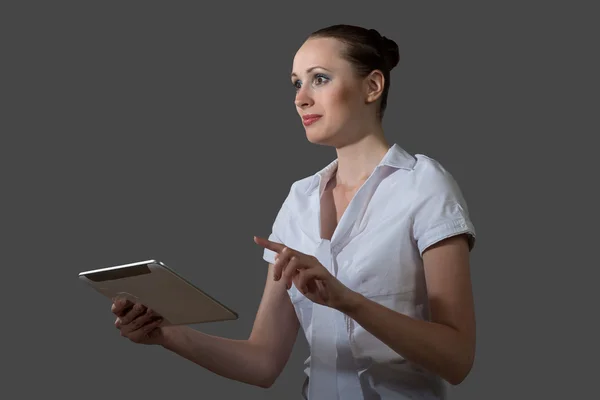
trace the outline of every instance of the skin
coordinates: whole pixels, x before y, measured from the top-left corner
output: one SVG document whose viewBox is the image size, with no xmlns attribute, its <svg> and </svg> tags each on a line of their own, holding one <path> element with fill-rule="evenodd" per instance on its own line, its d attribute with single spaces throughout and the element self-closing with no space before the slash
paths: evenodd
<svg viewBox="0 0 600 400">
<path fill-rule="evenodd" d="M 313 257 L 281 244 L 258 237 L 253 238 L 256 244 L 277 252 L 276 264 L 269 264 L 264 291 L 251 334 L 247 340 L 234 340 L 208 335 L 185 326 L 159 328 L 155 313 L 141 306 L 116 301 L 111 309 L 117 317 L 115 324 L 123 336 L 136 343 L 157 344 L 221 376 L 262 387 L 270 387 L 283 369 L 291 353 L 300 326 L 286 290 L 293 284 L 313 302 L 328 306 L 346 314 L 405 358 L 439 375 L 450 383 L 456 385 L 463 381 L 471 369 L 475 352 L 475 322 L 470 273 L 468 244 L 465 236 L 455 236 L 437 243 L 424 252 L 423 259 L 432 320 L 428 321 L 417 320 L 384 307 L 347 288 L 333 276 Z M 377 111 L 385 82 L 382 72 L 374 71 L 366 77 L 358 77 L 351 66 L 342 56 L 343 44 L 331 38 L 307 39 L 293 59 L 292 82 L 296 89 L 295 105 L 299 115 L 318 114 L 323 116 L 317 122 L 305 128 L 307 138 L 311 143 L 335 147 L 338 158 L 338 169 L 327 188 L 322 205 L 328 216 L 322 222 L 322 237 L 330 237 L 351 199 L 389 149 Z"/>
</svg>

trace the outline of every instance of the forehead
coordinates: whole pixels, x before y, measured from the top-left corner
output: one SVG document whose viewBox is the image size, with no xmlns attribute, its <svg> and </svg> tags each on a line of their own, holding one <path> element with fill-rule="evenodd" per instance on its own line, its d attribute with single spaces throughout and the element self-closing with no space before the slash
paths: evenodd
<svg viewBox="0 0 600 400">
<path fill-rule="evenodd" d="M 292 72 L 298 75 L 304 74 L 307 69 L 316 66 L 320 66 L 327 69 L 334 70 L 338 70 L 348 68 L 348 62 L 342 58 L 342 52 L 344 49 L 344 44 L 338 40 L 331 38 L 311 38 L 304 43 L 297 52 L 293 61 Z"/>
</svg>

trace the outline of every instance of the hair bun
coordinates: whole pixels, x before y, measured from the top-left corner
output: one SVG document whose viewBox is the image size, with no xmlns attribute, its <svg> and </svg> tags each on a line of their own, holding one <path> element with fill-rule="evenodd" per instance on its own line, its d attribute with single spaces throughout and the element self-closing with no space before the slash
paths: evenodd
<svg viewBox="0 0 600 400">
<path fill-rule="evenodd" d="M 400 58 L 399 47 L 395 41 L 388 38 L 382 35 L 382 41 L 384 52 L 384 57 L 389 68 L 391 70 L 399 64 Z"/>
<path fill-rule="evenodd" d="M 400 57 L 399 48 L 396 42 L 380 34 L 377 30 L 373 29 L 368 30 L 372 38 L 374 38 L 377 43 L 377 46 L 380 50 L 387 66 L 390 71 L 399 63 Z"/>
</svg>

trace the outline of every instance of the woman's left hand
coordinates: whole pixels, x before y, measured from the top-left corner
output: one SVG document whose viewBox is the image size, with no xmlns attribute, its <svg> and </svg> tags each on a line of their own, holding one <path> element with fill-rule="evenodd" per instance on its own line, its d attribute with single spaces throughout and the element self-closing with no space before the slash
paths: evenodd
<svg viewBox="0 0 600 400">
<path fill-rule="evenodd" d="M 274 267 L 274 278 L 276 281 L 281 280 L 286 283 L 287 288 L 291 289 L 292 282 L 300 292 L 306 297 L 312 301 L 319 304 L 340 310 L 347 308 L 354 294 L 357 294 L 343 284 L 335 277 L 318 261 L 316 257 L 305 254 L 279 243 L 273 242 L 263 238 L 254 237 L 254 241 L 261 246 L 277 253 L 276 260 Z"/>
</svg>

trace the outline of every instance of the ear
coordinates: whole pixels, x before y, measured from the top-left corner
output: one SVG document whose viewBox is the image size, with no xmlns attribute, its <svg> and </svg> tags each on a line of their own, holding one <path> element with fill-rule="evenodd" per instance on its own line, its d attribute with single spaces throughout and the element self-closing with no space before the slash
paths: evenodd
<svg viewBox="0 0 600 400">
<path fill-rule="evenodd" d="M 385 80 L 384 76 L 382 72 L 378 70 L 373 70 L 365 79 L 366 103 L 372 103 L 378 100 L 381 96 L 383 92 L 384 88 Z"/>
</svg>

